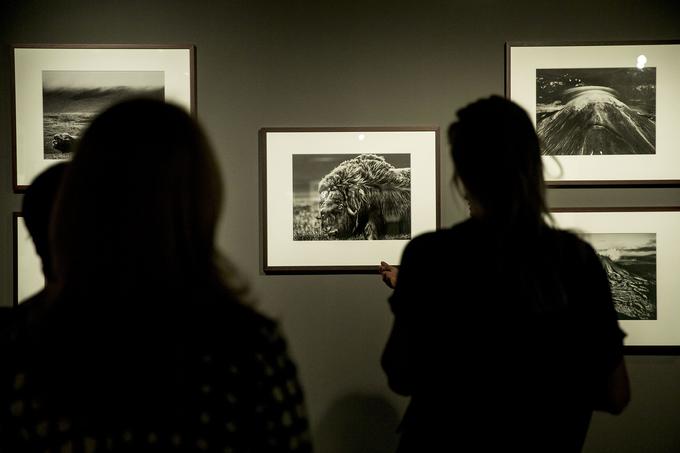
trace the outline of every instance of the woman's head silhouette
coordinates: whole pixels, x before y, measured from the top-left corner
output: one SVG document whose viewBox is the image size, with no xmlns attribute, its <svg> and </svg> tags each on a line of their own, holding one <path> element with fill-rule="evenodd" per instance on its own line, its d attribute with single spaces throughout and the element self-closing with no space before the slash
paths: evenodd
<svg viewBox="0 0 680 453">
<path fill-rule="evenodd" d="M 491 96 L 468 105 L 457 112 L 458 120 L 451 124 L 448 131 L 452 157 L 455 169 L 454 180 L 477 209 L 480 217 L 499 225 L 513 229 L 517 227 L 530 228 L 542 226 L 548 212 L 545 197 L 545 188 L 539 142 L 533 124 L 524 110 L 515 103 L 497 96 Z"/>
<path fill-rule="evenodd" d="M 139 99 L 121 103 L 110 108 L 94 119 L 82 137 L 65 177 L 53 223 L 52 233 L 58 279 L 68 293 L 79 292 L 83 295 L 96 293 L 101 297 L 102 288 L 107 288 L 122 301 L 145 290 L 178 294 L 199 286 L 213 286 L 219 279 L 215 264 L 214 235 L 222 200 L 222 183 L 212 150 L 198 124 L 183 109 L 159 101 Z"/>
</svg>

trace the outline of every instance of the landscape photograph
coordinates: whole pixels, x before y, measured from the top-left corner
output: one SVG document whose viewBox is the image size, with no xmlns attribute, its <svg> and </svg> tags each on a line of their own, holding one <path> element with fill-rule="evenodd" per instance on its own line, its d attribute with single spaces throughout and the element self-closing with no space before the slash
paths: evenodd
<svg viewBox="0 0 680 453">
<path fill-rule="evenodd" d="M 139 97 L 153 98 L 163 101 L 165 97 L 164 71 L 42 71 L 43 127 L 44 159 L 69 159 L 76 141 L 95 116 L 110 106 L 127 99 Z M 125 131 L 121 131 L 122 137 Z"/>
<path fill-rule="evenodd" d="M 616 311 L 620 320 L 657 320 L 657 260 L 656 233 L 598 233 L 587 235 L 586 238 L 595 249 L 608 276 Z"/>
<path fill-rule="evenodd" d="M 541 144 L 542 154 L 555 156 L 582 155 L 598 156 L 656 154 L 656 67 L 628 68 L 588 68 L 536 69 L 536 125 Z"/>
</svg>

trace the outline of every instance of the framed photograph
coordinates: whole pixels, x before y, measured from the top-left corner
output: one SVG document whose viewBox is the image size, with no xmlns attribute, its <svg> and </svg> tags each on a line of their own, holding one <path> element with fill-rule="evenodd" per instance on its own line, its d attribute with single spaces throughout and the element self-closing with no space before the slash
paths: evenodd
<svg viewBox="0 0 680 453">
<path fill-rule="evenodd" d="M 380 260 L 398 265 L 404 247 L 411 238 L 423 232 L 437 230 L 439 222 L 439 129 L 435 127 L 368 128 L 265 128 L 260 130 L 261 225 L 262 233 L 263 267 L 265 273 L 376 273 Z"/>
<path fill-rule="evenodd" d="M 134 97 L 148 97 L 167 101 L 181 106 L 191 113 L 195 112 L 194 46 L 126 45 L 52 45 L 26 44 L 12 46 L 13 120 L 13 187 L 16 192 L 23 191 L 37 174 L 56 162 L 70 158 L 74 143 L 96 115 L 115 103 Z"/>
<path fill-rule="evenodd" d="M 552 212 L 558 226 L 574 231 L 593 246 L 608 274 L 615 306 L 621 327 L 626 333 L 625 344 L 628 353 L 669 354 L 680 354 L 680 280 L 677 274 L 677 264 L 680 260 L 680 207 L 668 208 L 613 208 L 581 209 L 557 209 Z"/>
<path fill-rule="evenodd" d="M 680 186 L 680 107 L 680 41 L 651 41 L 647 42 L 570 43 L 551 44 L 506 43 L 506 96 L 521 105 L 535 122 L 544 160 L 546 180 L 549 186 L 600 185 L 623 186 Z"/>
<path fill-rule="evenodd" d="M 24 222 L 22 213 L 13 213 L 14 245 L 13 249 L 14 277 L 14 304 L 15 306 L 43 289 L 45 285 L 45 279 L 42 270 L 42 262 L 40 258 L 37 254 L 32 240 Z"/>
</svg>

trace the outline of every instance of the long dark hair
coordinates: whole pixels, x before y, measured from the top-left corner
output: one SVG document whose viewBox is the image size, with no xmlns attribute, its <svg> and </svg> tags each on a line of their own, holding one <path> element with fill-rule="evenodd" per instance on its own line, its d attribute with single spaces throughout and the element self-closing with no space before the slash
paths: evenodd
<svg viewBox="0 0 680 453">
<path fill-rule="evenodd" d="M 222 200 L 222 184 L 211 148 L 197 123 L 179 107 L 151 100 L 135 100 L 119 104 L 109 109 L 96 118 L 84 134 L 65 177 L 55 213 L 52 232 L 56 273 L 61 290 L 70 296 L 101 297 L 102 288 L 120 304 L 141 292 L 176 294 L 201 285 L 218 288 L 220 281 L 214 245 L 214 235 Z"/>
<path fill-rule="evenodd" d="M 55 294 L 40 327 L 35 374 L 50 406 L 96 417 L 112 417 L 126 404 L 141 418 L 150 410 L 156 418 L 171 414 L 163 408 L 180 395 L 174 395 L 184 379 L 181 364 L 189 342 L 213 332 L 228 330 L 229 310 L 240 310 L 240 293 L 225 280 L 223 260 L 215 250 L 214 237 L 222 200 L 222 183 L 213 152 L 199 125 L 181 108 L 157 101 L 139 99 L 115 105 L 94 119 L 83 135 L 64 177 L 50 227 L 56 277 Z"/>
<path fill-rule="evenodd" d="M 531 120 L 523 109 L 511 101 L 497 96 L 491 96 L 468 105 L 457 112 L 458 120 L 449 127 L 448 133 L 455 170 L 454 180 L 472 203 L 476 203 L 480 210 L 478 218 L 486 228 L 485 242 L 492 248 L 489 272 L 511 277 L 526 308 L 534 312 L 544 312 L 564 308 L 566 297 L 558 263 L 561 259 L 563 237 L 545 221 L 551 218 L 546 201 L 543 168 L 538 138 Z"/>
<path fill-rule="evenodd" d="M 481 206 L 484 218 L 503 229 L 516 230 L 520 229 L 530 232 L 539 231 L 549 213 L 545 199 L 545 188 L 542 163 L 538 138 L 533 125 L 526 112 L 511 101 L 495 95 L 468 105 L 457 112 L 458 120 L 450 125 L 448 134 L 455 171 L 454 179 L 472 200 Z"/>
</svg>

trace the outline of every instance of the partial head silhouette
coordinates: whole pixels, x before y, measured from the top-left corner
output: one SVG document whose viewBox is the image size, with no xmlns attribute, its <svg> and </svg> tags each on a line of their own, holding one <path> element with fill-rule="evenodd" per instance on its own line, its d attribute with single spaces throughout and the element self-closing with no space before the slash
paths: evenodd
<svg viewBox="0 0 680 453">
<path fill-rule="evenodd" d="M 57 197 L 62 178 L 67 166 L 67 162 L 61 162 L 46 169 L 35 178 L 25 192 L 22 203 L 22 212 L 26 227 L 34 243 L 36 251 L 42 260 L 43 273 L 47 281 L 53 280 L 54 274 L 52 268 L 49 241 L 49 228 L 51 216 Z"/>
<path fill-rule="evenodd" d="M 185 364 L 201 363 L 193 353 L 214 342 L 224 341 L 224 332 L 237 337 L 252 325 L 237 323 L 241 316 L 249 316 L 240 302 L 242 288 L 235 292 L 224 274 L 223 259 L 216 251 L 214 237 L 222 200 L 222 184 L 213 151 L 197 122 L 182 108 L 154 100 L 136 99 L 114 105 L 96 117 L 81 136 L 62 183 L 50 230 L 56 276 L 46 313 L 39 319 L 41 355 L 33 375 L 39 377 L 38 387 L 55 410 L 66 408 L 105 426 L 118 426 L 133 419 L 154 426 L 170 423 L 178 414 L 174 411 L 190 398 Z"/>
<path fill-rule="evenodd" d="M 496 96 L 491 96 L 468 105 L 457 112 L 458 120 L 450 125 L 448 133 L 455 170 L 454 179 L 469 198 L 481 208 L 482 216 L 496 223 L 511 227 L 537 227 L 543 224 L 543 217 L 548 213 L 546 205 L 542 163 L 538 139 L 533 124 L 525 111 L 512 101 Z"/>
<path fill-rule="evenodd" d="M 222 198 L 222 184 L 212 150 L 198 124 L 181 108 L 157 101 L 139 99 L 121 103 L 110 108 L 94 119 L 81 138 L 65 178 L 57 208 L 59 217 L 52 230 L 58 267 L 58 279 L 64 288 L 83 295 L 106 292 L 112 297 L 120 297 L 120 303 L 146 290 L 163 293 L 178 294 L 196 287 L 210 287 L 219 280 L 215 264 L 214 235 Z"/>
</svg>

